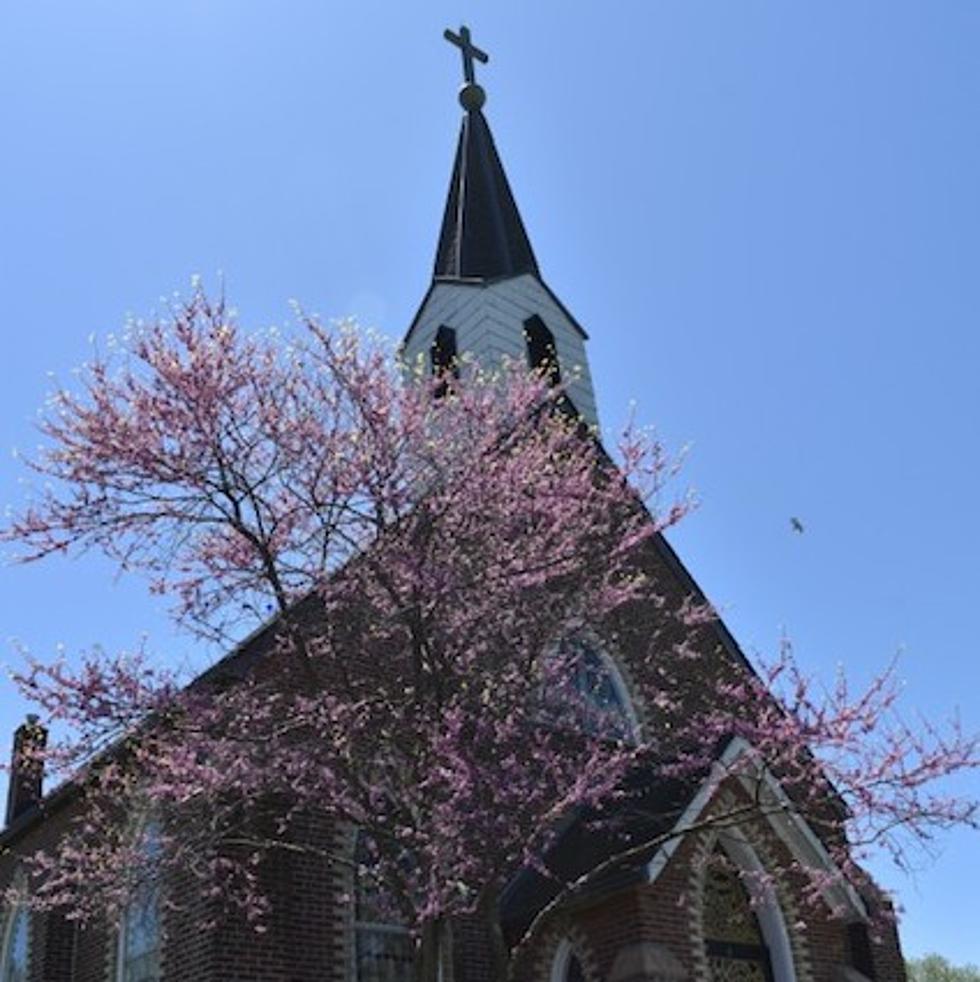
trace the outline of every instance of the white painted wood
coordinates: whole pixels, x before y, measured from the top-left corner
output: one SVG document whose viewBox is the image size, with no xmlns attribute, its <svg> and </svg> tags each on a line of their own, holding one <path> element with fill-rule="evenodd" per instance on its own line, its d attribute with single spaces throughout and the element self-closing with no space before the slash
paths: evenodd
<svg viewBox="0 0 980 982">
<path fill-rule="evenodd" d="M 568 394 L 585 422 L 598 426 L 596 403 L 582 332 L 556 302 L 537 278 L 530 274 L 523 275 L 487 284 L 436 283 L 421 310 L 403 348 L 403 358 L 408 365 L 423 364 L 429 369 L 429 352 L 438 328 L 443 325 L 456 330 L 458 354 L 470 357 L 484 369 L 492 369 L 506 357 L 519 361 L 526 360 L 526 345 L 523 333 L 524 321 L 537 314 L 542 319 L 554 336 L 561 374 Z"/>
<path fill-rule="evenodd" d="M 557 947 L 552 961 L 549 982 L 567 982 L 566 978 L 569 964 L 574 953 L 571 943 L 568 938 L 563 938 L 559 943 Z"/>
</svg>

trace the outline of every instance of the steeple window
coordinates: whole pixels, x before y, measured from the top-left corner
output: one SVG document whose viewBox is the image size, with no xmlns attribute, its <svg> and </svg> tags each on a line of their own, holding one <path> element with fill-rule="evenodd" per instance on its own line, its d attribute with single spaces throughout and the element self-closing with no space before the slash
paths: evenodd
<svg viewBox="0 0 980 982">
<path fill-rule="evenodd" d="M 458 378 L 459 374 L 456 330 L 442 324 L 438 329 L 430 349 L 430 362 L 432 376 L 437 380 L 434 391 L 435 398 L 443 398 L 448 391 L 450 378 Z"/>
<path fill-rule="evenodd" d="M 529 366 L 532 371 L 540 372 L 550 385 L 555 386 L 561 384 L 561 375 L 555 339 L 553 334 L 537 314 L 524 321 L 524 332 Z"/>
</svg>

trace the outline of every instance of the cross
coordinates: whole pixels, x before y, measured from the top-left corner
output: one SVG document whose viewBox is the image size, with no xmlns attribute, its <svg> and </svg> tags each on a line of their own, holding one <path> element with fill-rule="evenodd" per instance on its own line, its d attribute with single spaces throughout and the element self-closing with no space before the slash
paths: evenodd
<svg viewBox="0 0 980 982">
<path fill-rule="evenodd" d="M 464 78 L 467 83 L 474 84 L 475 80 L 473 62 L 474 57 L 483 64 L 488 63 L 488 55 L 472 44 L 469 28 L 462 25 L 458 35 L 449 29 L 444 30 L 444 38 L 461 50 L 463 60 Z"/>
</svg>

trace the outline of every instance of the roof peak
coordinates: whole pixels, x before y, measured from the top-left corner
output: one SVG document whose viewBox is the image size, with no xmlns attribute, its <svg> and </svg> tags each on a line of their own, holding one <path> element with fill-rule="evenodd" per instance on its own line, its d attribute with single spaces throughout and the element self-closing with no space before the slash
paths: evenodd
<svg viewBox="0 0 980 982">
<path fill-rule="evenodd" d="M 447 28 L 444 38 L 461 50 L 464 81 L 459 93 L 460 102 L 465 110 L 434 265 L 434 277 L 484 281 L 528 273 L 539 275 L 537 264 L 482 109 L 486 93 L 475 81 L 474 60 L 486 64 L 490 56 L 473 44 L 469 28 L 463 25 L 457 34 Z"/>
</svg>

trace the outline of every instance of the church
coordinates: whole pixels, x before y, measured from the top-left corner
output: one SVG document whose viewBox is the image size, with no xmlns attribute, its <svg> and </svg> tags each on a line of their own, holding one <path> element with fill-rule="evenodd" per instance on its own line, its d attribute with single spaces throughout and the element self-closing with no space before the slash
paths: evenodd
<svg viewBox="0 0 980 982">
<path fill-rule="evenodd" d="M 893 928 L 872 927 L 871 907 L 886 902 L 871 889 L 861 892 L 839 883 L 820 832 L 798 815 L 773 814 L 762 820 L 716 828 L 697 820 L 715 807 L 718 789 L 708 784 L 649 788 L 645 800 L 662 844 L 614 868 L 588 890 L 551 912 L 546 928 L 516 970 L 517 979 L 535 982 L 905 982 L 898 936 Z M 257 935 L 245 924 L 215 917 L 206 897 L 170 908 L 156 890 L 137 897 L 117 922 L 78 924 L 63 913 L 36 913 L 15 904 L 0 912 L 0 982 L 413 982 L 412 940 L 401 926 L 379 912 L 348 870 L 304 856 L 287 857 L 266 873 L 273 902 L 269 930 Z M 430 283 L 403 340 L 404 358 L 444 378 L 464 356 L 486 366 L 507 358 L 525 362 L 563 386 L 568 410 L 590 427 L 598 426 L 597 402 L 589 371 L 586 331 L 544 279 L 483 111 L 486 95 L 476 80 L 474 63 L 488 60 L 464 28 L 445 37 L 463 53 L 462 120 Z M 23 858 L 52 845 L 84 806 L 69 785 L 44 795 L 40 772 L 25 763 L 25 753 L 46 737 L 34 718 L 16 732 L 4 829 L 0 834 L 0 889 L 17 882 Z M 631 647 L 643 643 L 644 623 L 637 623 L 612 646 L 598 644 L 583 656 L 591 692 L 622 719 L 624 731 L 649 725 L 649 714 L 632 692 Z M 444 982 L 494 982 L 480 926 L 462 919 L 453 925 L 439 973 Z M 546 882 L 527 869 L 516 875 L 505 895 L 501 921 L 512 945 L 553 897 Z M 712 672 L 749 664 L 728 630 L 718 619 L 690 627 L 690 640 Z M 556 841 L 557 861 L 572 876 L 608 855 L 610 846 L 586 824 L 572 822 Z M 695 582 L 662 535 L 650 539 L 647 560 L 665 594 L 703 599 Z M 825 903 L 803 903 L 801 883 L 786 871 L 796 863 L 828 871 Z M 258 631 L 223 661 L 249 672 L 270 648 L 271 631 Z M 356 850 L 350 830 L 325 828 L 337 849 Z M 719 757 L 734 760 L 744 749 L 734 740 L 719 749 Z M 160 888 L 187 892 L 187 883 L 174 882 Z"/>
</svg>

